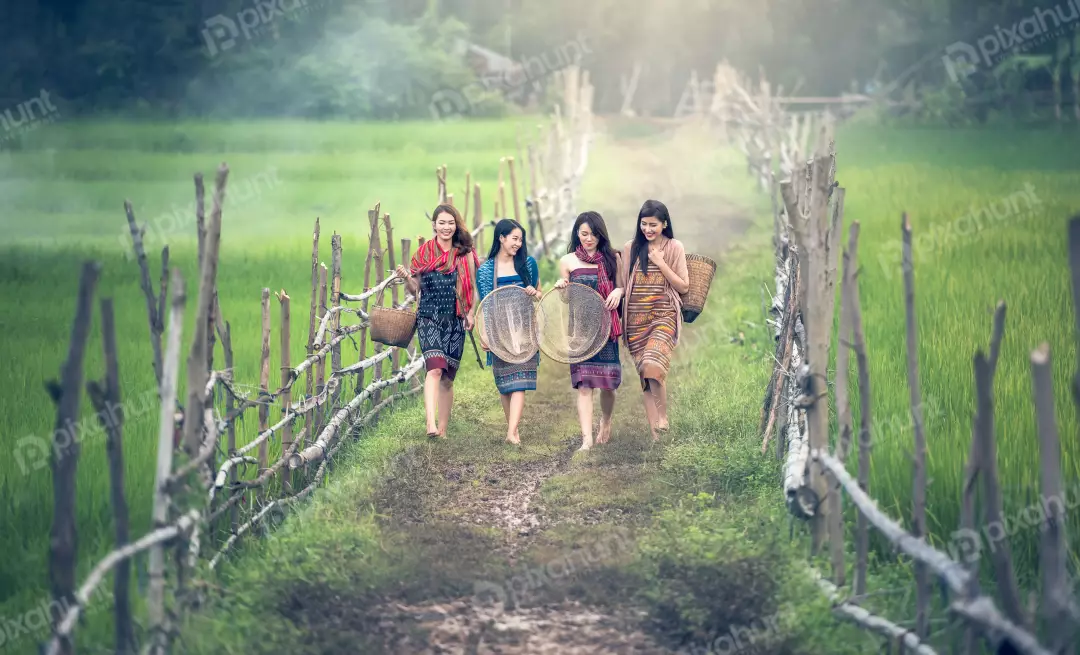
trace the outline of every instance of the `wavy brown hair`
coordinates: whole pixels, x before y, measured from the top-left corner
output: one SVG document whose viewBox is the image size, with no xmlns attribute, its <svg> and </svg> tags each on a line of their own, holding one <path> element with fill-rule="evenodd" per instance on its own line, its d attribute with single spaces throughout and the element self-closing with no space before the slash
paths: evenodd
<svg viewBox="0 0 1080 655">
<path fill-rule="evenodd" d="M 452 205 L 443 203 L 437 206 L 431 214 L 431 220 L 434 228 L 435 222 L 440 214 L 445 213 L 449 214 L 454 218 L 457 228 L 456 232 L 452 238 L 452 246 L 456 248 L 460 255 L 465 255 L 471 252 L 474 248 L 474 243 L 471 235 L 460 212 Z"/>
</svg>

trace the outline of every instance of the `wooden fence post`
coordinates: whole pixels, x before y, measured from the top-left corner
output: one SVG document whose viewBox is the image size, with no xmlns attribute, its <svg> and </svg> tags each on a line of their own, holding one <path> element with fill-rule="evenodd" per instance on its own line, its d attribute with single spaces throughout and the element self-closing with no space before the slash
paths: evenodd
<svg viewBox="0 0 1080 655">
<path fill-rule="evenodd" d="M 385 264 L 383 258 L 383 250 L 380 235 L 380 217 L 377 213 L 372 215 L 372 227 L 373 243 L 371 247 L 371 254 L 375 271 L 375 277 L 376 285 L 381 284 L 385 278 Z M 373 381 L 382 380 L 382 360 L 375 364 L 373 375 Z M 382 307 L 384 303 L 384 294 L 381 289 L 376 295 L 373 307 Z M 377 405 L 381 398 L 381 391 L 377 390 L 372 395 L 372 406 Z M 375 343 L 373 351 L 376 355 L 384 351 L 384 344 Z M 366 351 L 362 351 L 361 359 L 366 358 Z M 358 385 L 358 393 L 362 391 L 362 385 Z M 392 244 L 388 242 L 388 250 L 392 248 Z"/>
<path fill-rule="evenodd" d="M 903 257 L 902 262 L 905 296 L 906 324 L 907 368 L 909 395 L 915 443 L 913 457 L 913 511 L 912 534 L 920 539 L 927 535 L 926 521 L 926 444 L 923 420 L 922 403 L 918 371 L 918 355 L 917 322 L 914 303 L 914 281 L 911 225 L 906 211 L 902 216 Z M 915 573 L 917 608 L 916 619 L 916 632 L 921 641 L 929 635 L 930 590 L 927 567 L 917 560 L 914 565 Z"/>
<path fill-rule="evenodd" d="M 53 452 L 50 457 L 53 480 L 53 495 L 54 509 L 50 540 L 49 563 L 50 584 L 54 602 L 66 607 L 73 601 L 76 585 L 77 543 L 76 504 L 76 476 L 81 446 L 74 427 L 78 422 L 84 373 L 84 358 L 91 328 L 93 299 L 102 268 L 97 262 L 87 262 L 83 264 L 68 353 L 62 368 L 59 381 L 50 381 L 46 386 L 58 410 L 53 437 Z M 68 637 L 60 640 L 61 653 L 70 654 L 74 652 L 74 645 Z M 62 617 L 53 617 L 54 630 Z"/>
<path fill-rule="evenodd" d="M 281 382 L 282 388 L 290 382 L 290 298 L 283 288 L 277 295 L 281 308 L 280 359 Z M 283 427 L 281 436 L 282 454 L 286 453 L 293 444 L 293 421 L 287 421 Z M 289 416 L 291 401 L 291 390 L 285 390 L 281 395 L 282 418 Z M 291 482 L 290 469 L 282 466 L 281 473 L 283 493 L 291 493 Z"/>
<path fill-rule="evenodd" d="M 319 287 L 319 255 L 320 219 L 316 218 L 313 235 L 313 240 L 311 266 L 311 294 L 309 310 L 309 326 L 306 352 L 308 358 L 314 354 L 314 346 L 317 314 L 318 308 L 317 304 Z M 313 431 L 316 411 L 313 407 L 306 413 L 305 424 L 308 429 L 306 433 L 308 439 L 313 439 L 317 436 Z M 314 379 L 315 375 L 314 366 L 308 368 L 306 376 L 306 398 L 312 398 L 314 394 Z"/>
<path fill-rule="evenodd" d="M 317 317 L 320 326 L 327 310 L 328 290 L 328 271 L 325 264 L 320 264 L 319 279 L 319 295 Z M 325 356 L 316 363 L 315 368 L 316 381 L 315 382 L 316 392 L 319 396 L 325 391 L 325 370 L 326 360 Z M 325 405 L 315 410 L 315 425 L 308 430 L 308 440 L 317 438 L 322 421 L 322 417 L 325 413 Z"/>
<path fill-rule="evenodd" d="M 125 493 L 125 484 L 123 452 L 123 434 L 124 412 L 121 400 L 119 368 L 113 302 L 112 298 L 103 298 L 100 303 L 102 320 L 103 348 L 105 364 L 105 377 L 101 382 L 91 381 L 87 382 L 87 392 L 107 438 L 106 445 L 110 479 L 110 496 L 113 509 L 116 547 L 121 548 L 129 544 L 129 513 Z M 135 652 L 136 646 L 129 595 L 131 562 L 126 560 L 117 565 L 114 578 L 114 600 L 116 651 L 119 655 L 128 655 Z"/>
<path fill-rule="evenodd" d="M 509 172 L 513 205 L 513 213 L 515 221 L 521 224 L 521 220 L 519 194 L 515 168 L 515 162 L 513 157 L 509 157 L 507 161 Z"/>
<path fill-rule="evenodd" d="M 172 469 L 174 438 L 177 428 L 175 419 L 180 355 L 186 293 L 183 279 L 177 269 L 173 269 L 171 285 L 173 289 L 161 388 L 161 400 L 154 494 L 152 510 L 152 525 L 155 530 L 168 524 L 169 492 L 166 483 L 170 476 Z M 163 544 L 157 544 L 150 551 L 148 558 L 148 615 L 151 634 L 151 653 L 160 654 L 165 652 L 168 637 L 165 633 L 165 549 Z"/>
<path fill-rule="evenodd" d="M 342 267 L 342 251 L 341 236 L 335 233 L 331 240 L 332 247 L 331 282 L 331 304 L 333 308 L 340 307 L 341 279 Z M 331 376 L 340 370 L 342 365 L 340 343 L 332 347 Z M 331 407 L 336 407 L 344 384 L 340 379 L 334 391 Z M 335 334 L 340 327 L 341 321 L 341 313 L 338 309 L 331 321 Z"/>
<path fill-rule="evenodd" d="M 473 188 L 474 196 L 474 219 L 473 224 L 474 230 L 483 224 L 483 220 L 481 198 L 481 187 L 479 183 L 476 183 Z M 484 252 L 484 234 L 482 229 L 476 239 L 476 248 L 478 252 Z"/>
<path fill-rule="evenodd" d="M 463 192 L 464 200 L 464 205 L 461 212 L 461 216 L 467 221 L 469 212 L 469 206 L 471 191 L 471 173 L 467 170 L 465 178 L 465 184 Z M 392 241 L 388 235 L 388 248 L 392 248 Z"/>
<path fill-rule="evenodd" d="M 379 247 L 379 214 L 381 207 L 381 203 L 377 203 L 374 209 L 368 211 L 368 218 L 369 244 L 366 256 L 362 292 L 365 293 L 370 289 L 373 260 Z M 368 328 L 366 324 L 360 329 L 359 348 L 359 359 L 364 360 L 367 355 L 367 342 Z M 356 375 L 356 386 L 355 393 L 360 394 L 365 387 L 366 369 L 360 369 Z M 365 298 L 361 304 L 361 309 L 366 315 L 370 307 L 369 298 Z"/>
<path fill-rule="evenodd" d="M 270 288 L 263 288 L 261 305 L 262 315 L 262 331 L 261 352 L 260 381 L 259 394 L 260 398 L 258 410 L 259 430 L 261 434 L 269 429 L 269 407 L 270 351 L 271 329 L 270 300 Z M 259 445 L 258 456 L 260 474 L 269 467 L 268 454 L 269 440 L 265 440 Z M 260 488 L 259 496 L 263 495 L 262 488 Z"/>
</svg>

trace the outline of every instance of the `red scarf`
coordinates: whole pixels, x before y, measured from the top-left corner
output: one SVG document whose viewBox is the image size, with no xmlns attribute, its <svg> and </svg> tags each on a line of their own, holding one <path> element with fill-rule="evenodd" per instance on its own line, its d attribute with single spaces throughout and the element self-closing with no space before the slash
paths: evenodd
<svg viewBox="0 0 1080 655">
<path fill-rule="evenodd" d="M 479 265 L 475 249 L 462 256 L 455 246 L 447 251 L 442 250 L 435 238 L 423 243 L 411 259 L 411 275 L 418 275 L 438 270 L 443 273 L 448 273 L 456 269 L 457 273 L 456 288 L 456 312 L 459 317 L 464 317 L 471 309 L 475 301 L 474 294 L 473 273 Z"/>
<path fill-rule="evenodd" d="M 598 276 L 598 293 L 606 300 L 615 287 L 614 283 L 610 278 L 606 269 L 606 260 L 598 250 L 591 255 L 580 245 L 575 251 L 575 255 L 580 261 L 597 266 Z M 622 333 L 621 323 L 617 308 L 611 311 L 611 319 L 612 325 L 611 329 L 610 340 L 616 340 Z"/>
</svg>

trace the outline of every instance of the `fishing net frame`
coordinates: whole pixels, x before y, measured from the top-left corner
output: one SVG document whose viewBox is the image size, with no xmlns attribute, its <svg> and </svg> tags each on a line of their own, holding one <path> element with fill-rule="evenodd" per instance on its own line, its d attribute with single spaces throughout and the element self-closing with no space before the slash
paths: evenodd
<svg viewBox="0 0 1080 655">
<path fill-rule="evenodd" d="M 545 294 L 538 303 L 539 339 L 540 350 L 550 359 L 563 364 L 578 364 L 591 358 L 601 351 L 610 339 L 612 324 L 611 312 L 605 307 L 605 300 L 593 287 L 580 283 L 570 282 L 562 289 L 553 289 Z M 552 307 L 556 301 L 559 307 L 567 306 L 565 323 L 560 316 L 557 322 L 561 325 L 565 324 L 567 332 L 573 322 L 573 315 L 595 317 L 595 330 L 591 330 L 591 334 L 584 337 L 590 345 L 580 352 L 556 348 L 545 335 L 550 333 L 549 325 L 556 320 L 553 311 L 545 311 L 545 307 Z M 568 308 L 571 304 L 586 298 L 592 303 L 593 307 L 581 307 L 577 313 Z M 559 298 L 545 305 L 545 301 L 554 294 L 561 294 L 572 297 L 566 300 Z M 572 339 L 568 335 L 567 343 Z"/>
<path fill-rule="evenodd" d="M 526 293 L 524 288 L 517 286 L 503 286 L 495 289 L 483 298 L 477 308 L 475 330 L 480 334 L 482 343 L 494 356 L 509 364 L 522 364 L 532 360 L 540 350 L 539 345 L 541 339 L 537 317 L 536 301 Z M 508 316 L 499 318 L 489 317 L 485 319 L 485 308 L 490 312 L 501 311 L 500 305 L 510 307 L 513 313 L 513 303 L 520 303 L 522 308 L 528 306 L 530 317 L 518 324 Z M 532 348 L 521 348 L 507 343 L 507 339 L 514 342 L 514 336 L 526 327 L 531 329 Z M 510 329 L 489 334 L 489 328 L 498 326 L 501 320 Z M 520 296 L 521 300 L 516 300 L 514 296 Z"/>
</svg>

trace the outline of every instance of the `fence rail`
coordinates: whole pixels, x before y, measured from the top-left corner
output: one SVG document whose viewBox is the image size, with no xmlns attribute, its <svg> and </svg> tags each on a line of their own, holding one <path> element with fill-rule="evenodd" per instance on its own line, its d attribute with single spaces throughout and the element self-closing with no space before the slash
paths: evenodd
<svg viewBox="0 0 1080 655">
<path fill-rule="evenodd" d="M 43 649 L 51 655 L 74 653 L 74 631 L 95 589 L 114 572 L 117 652 L 167 653 L 173 648 L 180 617 L 199 597 L 191 578 L 217 569 L 242 539 L 271 516 L 309 496 L 320 485 L 336 452 L 349 441 L 346 436 L 370 424 L 389 406 L 420 391 L 416 378 L 425 363 L 415 343 L 404 349 L 374 344 L 368 357 L 369 310 L 386 305 L 402 308 L 415 304 L 413 295 L 398 299 L 400 279 L 384 273 L 398 262 L 390 217 L 378 205 L 368 212 L 370 236 L 361 293 L 342 292 L 341 237 L 331 235 L 331 269 L 320 263 L 320 221 L 316 219 L 313 233 L 306 357 L 294 366 L 290 360 L 292 297 L 283 289 L 274 295 L 279 305 L 280 385 L 271 391 L 271 291 L 262 289 L 262 344 L 259 389 L 249 394 L 234 378 L 232 326 L 222 316 L 217 296 L 222 213 L 229 170 L 223 163 L 216 172 L 210 214 L 206 213 L 202 174 L 195 175 L 199 276 L 195 306 L 196 319 L 185 368 L 187 392 L 183 402 L 177 395 L 187 291 L 178 270 L 169 266 L 169 247 L 162 248 L 159 288 L 155 292 L 143 240 L 145 226 L 139 226 L 132 205 L 124 204 L 146 302 L 150 343 L 161 405 L 151 531 L 132 542 L 128 535 L 123 473 L 122 420 L 107 424 L 110 479 L 117 547 L 96 564 L 82 585 L 76 588 L 75 481 L 80 445 L 72 444 L 66 456 L 52 461 L 55 495 L 50 560 L 51 592 L 67 611 L 54 618 L 52 635 Z M 529 144 L 529 189 L 519 185 L 513 156 L 501 160 L 494 217 L 511 216 L 526 225 L 534 253 L 552 256 L 556 246 L 566 243 L 575 213 L 575 202 L 591 144 L 593 89 L 586 75 L 573 65 L 559 73 L 564 93 L 546 136 L 546 150 Z M 77 419 L 94 296 L 101 266 L 90 261 L 83 266 L 69 352 L 58 382 L 49 383 L 59 426 Z M 119 405 L 119 369 L 111 299 L 101 299 L 106 378 L 85 385 L 95 406 Z M 129 596 L 131 558 L 149 554 L 148 629 L 144 639 L 136 635 Z M 483 233 L 497 222 L 483 220 L 480 185 L 466 173 L 465 217 L 472 191 L 474 237 L 482 254 Z M 236 425 L 247 412 L 258 408 L 259 432 L 247 444 L 237 444 Z M 444 165 L 437 170 L 438 201 L 453 203 Z M 342 343 L 358 339 L 359 361 L 343 365 Z M 400 239 L 400 262 L 410 261 L 411 239 Z M 512 204 L 507 203 L 503 167 L 509 170 Z M 270 443 L 280 446 L 280 456 L 270 462 Z M 270 409 L 279 409 L 280 419 L 270 425 Z M 225 366 L 215 369 L 216 352 L 221 351 Z M 354 324 L 342 325 L 344 314 L 357 316 Z M 177 552 L 175 564 L 167 561 L 167 551 Z M 352 380 L 353 395 L 343 399 Z"/>
<path fill-rule="evenodd" d="M 880 511 L 870 494 L 871 386 L 859 294 L 858 221 L 850 223 L 846 248 L 840 249 L 845 190 L 835 181 L 834 116 L 827 112 L 788 116 L 764 79 L 759 80 L 757 93 L 740 73 L 721 63 L 717 71 L 717 90 L 710 111 L 726 138 L 746 155 L 748 168 L 771 199 L 773 209 L 776 289 L 770 310 L 776 345 L 774 366 L 761 411 L 762 453 L 775 434 L 777 459 L 784 459 L 783 498 L 792 516 L 809 524 L 812 555 L 829 553 L 832 581 L 811 570 L 838 615 L 911 651 L 929 654 L 932 578 L 938 579 L 950 597 L 947 610 L 964 625 L 964 653 L 976 653 L 980 639 L 997 652 L 1043 654 L 1071 652 L 1080 633 L 1080 612 L 1070 595 L 1063 507 L 1049 515 L 1041 549 L 1043 642 L 1037 632 L 1039 621 L 1022 603 L 1007 542 L 992 552 L 998 600 L 979 591 L 977 562 L 958 562 L 930 544 L 926 528 L 926 445 L 917 361 L 918 335 L 915 307 L 911 225 L 906 213 L 900 219 L 911 416 L 914 423 L 912 532 Z M 973 359 L 977 396 L 972 445 L 965 474 L 961 528 L 973 529 L 977 522 L 974 497 L 977 484 L 982 486 L 986 523 L 1002 520 L 993 417 L 993 382 L 1005 324 L 1005 302 L 995 312 L 988 354 L 981 351 Z M 914 631 L 857 606 L 857 600 L 866 597 L 869 533 L 871 526 L 915 563 L 916 593 Z M 1045 343 L 1030 354 L 1038 425 L 1042 491 L 1047 498 L 1061 497 L 1060 443 L 1054 417 L 1049 348 Z M 1080 218 L 1070 219 L 1069 239 L 1078 335 L 1080 331 Z M 854 580 L 848 583 L 842 499 L 844 494 L 856 507 Z M 841 291 L 837 368 L 831 385 L 827 374 L 838 272 Z M 851 352 L 855 354 L 860 425 L 854 427 L 849 372 Z M 847 460 L 858 436 L 857 477 L 850 475 Z M 837 434 L 829 432 L 830 385 L 838 422 Z M 1080 392 L 1073 395 L 1080 408 Z"/>
</svg>

